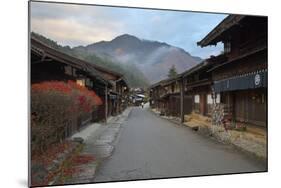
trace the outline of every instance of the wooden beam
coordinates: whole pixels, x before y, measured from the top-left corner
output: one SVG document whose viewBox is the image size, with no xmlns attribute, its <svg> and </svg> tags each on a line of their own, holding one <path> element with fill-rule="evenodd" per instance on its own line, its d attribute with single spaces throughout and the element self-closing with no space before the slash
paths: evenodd
<svg viewBox="0 0 281 188">
<path fill-rule="evenodd" d="M 48 59 L 44 58 L 44 60 L 43 58 L 41 59 L 36 61 L 30 62 L 34 65 L 35 64 L 41 63 L 54 61 L 52 59 Z"/>
</svg>

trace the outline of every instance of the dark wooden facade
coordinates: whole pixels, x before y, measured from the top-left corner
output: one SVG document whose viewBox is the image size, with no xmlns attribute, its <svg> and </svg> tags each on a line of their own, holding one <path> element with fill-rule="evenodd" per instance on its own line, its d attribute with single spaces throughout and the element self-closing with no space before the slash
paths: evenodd
<svg viewBox="0 0 281 188">
<path fill-rule="evenodd" d="M 78 130 L 79 130 L 89 122 L 92 121 L 99 121 L 105 119 L 105 114 L 103 110 L 105 103 L 104 99 L 106 87 L 113 87 L 110 83 L 101 77 L 95 69 L 91 67 L 88 63 L 72 57 L 51 48 L 35 38 L 31 38 L 31 84 L 35 83 L 39 83 L 45 81 L 66 81 L 71 80 L 85 86 L 89 89 L 95 91 L 97 95 L 101 97 L 103 104 L 87 115 L 88 116 L 79 117 L 76 123 L 67 127 L 66 136 L 69 136 Z"/>
<path fill-rule="evenodd" d="M 214 84 L 213 87 L 214 92 L 221 94 L 221 101 L 225 106 L 225 114 L 228 114 L 232 121 L 238 123 L 247 123 L 256 125 L 267 126 L 267 42 L 267 17 L 245 16 L 229 16 L 224 20 L 200 42 L 198 44 L 202 47 L 218 43 L 222 41 L 225 47 L 224 54 L 225 60 L 221 62 L 214 62 L 218 64 L 208 71 L 211 72 Z"/>
<path fill-rule="evenodd" d="M 211 91 L 212 79 L 211 74 L 206 72 L 209 68 L 213 66 L 212 62 L 210 62 L 206 60 L 189 70 L 183 73 L 183 79 L 185 91 L 184 94 L 190 96 L 192 99 L 192 111 L 199 114 L 206 116 L 210 116 L 211 114 L 211 107 L 212 101 L 210 101 Z"/>
<path fill-rule="evenodd" d="M 102 100 L 102 104 L 86 117 L 82 117 L 77 120 L 77 124 L 70 126 L 67 131 L 67 136 L 69 136 L 80 129 L 91 121 L 99 121 L 106 120 L 108 116 L 119 114 L 121 110 L 117 108 L 122 104 L 118 102 L 117 98 L 123 98 L 128 87 L 122 75 L 87 62 L 73 57 L 63 53 L 46 45 L 40 41 L 32 37 L 31 40 L 31 78 L 31 84 L 46 81 L 65 81 L 72 80 L 94 91 Z M 111 99 L 110 97 L 112 92 L 118 97 Z M 127 106 L 123 106 L 123 109 Z"/>
<path fill-rule="evenodd" d="M 175 78 L 163 80 L 155 84 L 150 87 L 150 104 L 152 108 L 156 108 L 164 115 L 180 117 L 182 113 L 187 114 L 191 113 L 192 109 L 192 97 L 187 95 L 183 96 L 182 94 L 183 90 L 183 86 L 181 74 Z M 184 105 L 181 104 L 183 103 Z"/>
<path fill-rule="evenodd" d="M 175 78 L 171 79 L 163 80 L 151 86 L 150 89 L 151 104 L 152 108 L 158 108 L 163 114 L 168 115 L 176 116 L 180 117 L 181 121 L 184 122 L 184 116 L 192 113 L 193 112 L 202 115 L 207 116 L 211 116 L 211 106 L 213 101 L 210 101 L 211 95 L 212 78 L 212 74 L 205 72 L 209 69 L 214 66 L 214 63 L 210 61 L 204 61 L 190 69 L 180 74 Z"/>
<path fill-rule="evenodd" d="M 172 112 L 176 109 L 180 109 L 180 116 L 183 123 L 184 115 L 192 111 L 201 115 L 212 117 L 212 104 L 219 104 L 224 105 L 224 114 L 235 123 L 248 123 L 262 126 L 266 126 L 267 122 L 267 17 L 245 16 L 231 15 L 226 18 L 197 44 L 202 47 L 210 45 L 215 45 L 219 42 L 224 43 L 224 52 L 217 56 L 212 56 L 201 63 L 179 75 L 175 79 L 161 81 L 151 86 L 150 89 L 151 104 L 152 108 L 158 108 L 165 112 Z M 173 105 L 167 105 L 168 97 L 164 101 L 162 96 L 169 96 L 170 94 L 165 85 L 175 85 L 180 82 L 182 86 L 178 94 L 178 98 L 174 97 L 169 103 Z M 183 102 L 187 95 L 191 100 L 191 104 L 187 104 Z M 186 105 L 190 105 L 192 110 L 184 111 Z M 179 100 L 181 105 L 175 105 Z M 178 112 L 171 115 L 178 115 Z"/>
<path fill-rule="evenodd" d="M 128 84 L 126 80 L 123 76 L 122 74 L 104 68 L 91 63 L 91 67 L 95 69 L 103 78 L 109 81 L 112 85 L 112 87 L 108 89 L 108 93 L 107 97 L 108 101 L 107 110 L 107 116 L 113 116 L 118 114 L 122 112 L 127 106 L 128 100 L 129 88 Z"/>
</svg>

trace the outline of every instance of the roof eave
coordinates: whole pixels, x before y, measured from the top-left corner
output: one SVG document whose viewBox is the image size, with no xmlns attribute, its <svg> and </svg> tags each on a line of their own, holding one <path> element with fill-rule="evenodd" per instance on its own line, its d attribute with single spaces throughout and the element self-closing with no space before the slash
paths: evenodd
<svg viewBox="0 0 281 188">
<path fill-rule="evenodd" d="M 66 64 L 77 68 L 87 72 L 92 76 L 97 78 L 97 80 L 101 81 L 103 84 L 108 85 L 113 85 L 101 75 L 99 73 L 95 68 L 91 66 L 91 63 L 85 61 L 71 56 L 51 47 L 47 45 L 41 41 L 33 37 L 31 39 L 31 50 L 34 50 L 34 47 L 39 49 L 43 52 L 42 53 L 51 58 Z"/>
<path fill-rule="evenodd" d="M 233 26 L 240 22 L 245 16 L 243 15 L 229 15 L 204 37 L 201 41 L 197 42 L 197 45 L 201 47 L 203 47 L 211 45 L 216 45 L 221 39 L 218 38 L 222 35 L 222 34 Z"/>
</svg>

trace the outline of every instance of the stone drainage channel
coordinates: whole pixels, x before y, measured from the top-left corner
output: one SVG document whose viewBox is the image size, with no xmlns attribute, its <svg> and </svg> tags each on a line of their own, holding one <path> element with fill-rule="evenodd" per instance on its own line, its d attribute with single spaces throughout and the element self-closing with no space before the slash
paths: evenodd
<svg viewBox="0 0 281 188">
<path fill-rule="evenodd" d="M 95 161 L 85 164 L 76 167 L 79 169 L 82 169 L 82 171 L 74 175 L 69 179 L 65 181 L 65 184 L 89 183 L 94 181 L 95 174 L 98 167 L 102 161 L 112 155 L 115 146 L 118 141 L 119 134 L 121 131 L 123 123 L 126 121 L 132 109 L 129 107 L 121 114 L 117 116 L 111 117 L 108 120 L 106 124 L 99 124 L 95 123 L 89 126 L 80 132 L 72 136 L 72 140 L 83 140 L 84 147 L 80 154 L 82 155 L 86 154 L 87 155 L 92 155 L 95 157 Z"/>
</svg>

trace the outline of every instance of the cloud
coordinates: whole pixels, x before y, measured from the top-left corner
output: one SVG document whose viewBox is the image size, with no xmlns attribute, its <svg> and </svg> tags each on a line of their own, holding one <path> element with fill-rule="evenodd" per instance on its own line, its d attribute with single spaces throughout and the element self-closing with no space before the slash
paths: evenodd
<svg viewBox="0 0 281 188">
<path fill-rule="evenodd" d="M 39 33 L 44 35 L 64 45 L 76 46 L 79 45 L 87 45 L 87 44 L 103 40 L 109 40 L 113 38 L 116 34 L 113 31 L 106 28 L 101 28 L 98 30 L 96 30 L 89 26 L 84 25 L 72 20 L 56 19 L 45 19 L 41 20 L 39 19 L 36 19 L 32 20 L 32 30 Z"/>
<path fill-rule="evenodd" d="M 221 52 L 221 46 L 213 47 L 199 48 L 196 43 L 200 40 L 222 20 L 226 15 L 189 12 L 171 11 L 140 9 L 93 6 L 62 4 L 35 2 L 31 2 L 31 30 L 37 32 L 55 40 L 61 44 L 73 46 L 81 45 L 85 45 L 103 40 L 111 40 L 117 36 L 126 33 L 134 35 L 142 39 L 154 40 L 164 42 L 184 49 L 193 55 L 205 58 L 209 56 L 211 52 Z"/>
<path fill-rule="evenodd" d="M 80 45 L 86 45 L 103 40 L 110 40 L 122 32 L 123 23 L 109 18 L 112 18 L 106 12 L 94 7 L 89 6 L 62 4 L 47 3 L 31 2 L 31 30 L 39 33 L 54 40 L 63 45 L 75 46 Z"/>
</svg>

